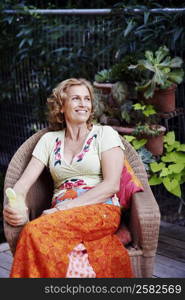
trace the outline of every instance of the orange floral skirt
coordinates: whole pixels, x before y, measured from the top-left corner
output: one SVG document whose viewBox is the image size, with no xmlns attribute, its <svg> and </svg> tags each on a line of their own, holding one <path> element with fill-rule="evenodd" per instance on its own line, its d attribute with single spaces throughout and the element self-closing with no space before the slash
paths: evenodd
<svg viewBox="0 0 185 300">
<path fill-rule="evenodd" d="M 69 255 L 76 246 L 82 243 L 87 251 L 89 263 L 93 270 L 97 278 L 133 278 L 129 256 L 127 251 L 115 234 L 120 222 L 120 208 L 116 206 L 108 204 L 94 204 L 92 205 L 78 207 L 67 210 L 58 211 L 48 215 L 44 215 L 26 224 L 21 232 L 17 246 L 10 276 L 12 278 L 65 278 L 68 270 L 69 262 Z"/>
</svg>

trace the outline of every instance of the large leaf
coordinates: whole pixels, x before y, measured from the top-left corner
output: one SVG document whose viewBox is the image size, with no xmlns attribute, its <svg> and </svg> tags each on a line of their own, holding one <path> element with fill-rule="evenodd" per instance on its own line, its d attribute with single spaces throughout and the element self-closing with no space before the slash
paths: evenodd
<svg viewBox="0 0 185 300">
<path fill-rule="evenodd" d="M 177 146 L 177 151 L 181 151 L 185 152 L 185 144 L 180 144 L 180 142 L 178 148 Z"/>
<path fill-rule="evenodd" d="M 173 145 L 175 141 L 175 135 L 174 131 L 171 131 L 167 133 L 164 138 L 164 142 L 165 142 L 169 145 Z"/>
<path fill-rule="evenodd" d="M 178 68 L 182 67 L 183 62 L 182 58 L 178 57 L 174 57 L 176 58 L 171 59 L 169 66 L 169 67 L 174 68 Z"/>
<path fill-rule="evenodd" d="M 155 66 L 148 61 L 143 59 L 138 61 L 139 62 L 138 66 L 139 65 L 141 69 L 143 69 L 141 68 L 147 69 L 152 72 L 155 72 Z"/>
<path fill-rule="evenodd" d="M 145 56 L 153 65 L 154 61 L 153 52 L 148 50 L 146 51 L 145 52 Z"/>
<path fill-rule="evenodd" d="M 160 174 L 160 177 L 165 177 L 171 174 L 173 172 L 171 171 L 166 167 L 164 168 L 163 168 Z"/>
<path fill-rule="evenodd" d="M 128 135 L 124 135 L 124 138 L 129 142 L 131 142 L 136 139 L 136 137 Z"/>
<path fill-rule="evenodd" d="M 124 37 L 126 37 L 133 29 L 136 25 L 136 23 L 132 18 L 128 23 L 128 24 L 125 30 L 124 31 Z"/>
<path fill-rule="evenodd" d="M 160 171 L 161 170 L 165 167 L 165 164 L 163 162 L 157 163 L 158 162 L 154 162 L 150 164 L 150 167 L 153 173 L 154 172 L 155 173 Z"/>
<path fill-rule="evenodd" d="M 171 71 L 168 75 L 168 79 L 175 83 L 180 84 L 182 82 L 184 74 L 184 71 L 181 69 L 176 69 L 178 70 Z"/>
<path fill-rule="evenodd" d="M 155 73 L 153 77 L 153 81 L 157 84 L 162 86 L 164 85 L 167 78 L 167 74 L 161 71 L 160 69 L 156 68 Z"/>
<path fill-rule="evenodd" d="M 157 64 L 161 62 L 165 57 L 166 56 L 169 54 L 169 50 L 166 46 L 162 46 L 156 51 L 155 52 L 156 60 L 155 60 Z"/>
<path fill-rule="evenodd" d="M 162 183 L 162 179 L 158 177 L 155 175 L 154 175 L 149 179 L 149 183 L 152 187 L 154 185 L 158 185 Z"/>
<path fill-rule="evenodd" d="M 163 181 L 163 183 L 166 189 L 171 193 L 178 197 L 181 197 L 181 190 L 179 182 L 175 179 L 172 180 L 172 181 L 168 178 L 164 178 Z"/>
<path fill-rule="evenodd" d="M 161 62 L 160 63 L 158 66 L 159 68 L 163 68 L 164 69 L 166 67 L 170 67 L 171 58 L 172 57 L 168 56 Z"/>
<path fill-rule="evenodd" d="M 144 139 L 138 140 L 137 139 L 133 141 L 133 145 L 135 149 L 136 150 L 140 149 L 142 147 L 146 144 L 147 140 L 148 139 Z"/>
<path fill-rule="evenodd" d="M 142 103 L 137 103 L 132 105 L 135 111 L 136 110 L 144 110 L 146 106 L 141 104 Z"/>
<path fill-rule="evenodd" d="M 175 147 L 174 145 L 170 145 L 170 146 L 166 144 L 164 144 L 164 149 L 165 147 L 167 152 L 171 152 Z"/>
<path fill-rule="evenodd" d="M 177 152 L 170 152 L 172 153 L 167 153 L 166 155 L 161 157 L 161 160 L 164 162 L 171 162 L 180 163 L 184 164 L 185 160 L 185 153 Z"/>
<path fill-rule="evenodd" d="M 180 173 L 185 167 L 185 163 L 184 165 L 180 163 L 176 163 L 176 164 L 169 165 L 168 169 L 175 173 Z"/>
<path fill-rule="evenodd" d="M 156 114 L 156 110 L 154 109 L 153 105 L 148 105 L 147 107 L 143 112 L 143 113 L 146 117 L 150 117 L 148 116 L 152 115 Z"/>
<path fill-rule="evenodd" d="M 180 163 L 184 164 L 185 162 L 185 153 L 177 152 L 173 154 L 176 154 L 172 157 L 175 157 L 175 161 L 176 163 Z"/>
<path fill-rule="evenodd" d="M 145 90 L 144 95 L 145 98 L 147 99 L 153 96 L 154 94 L 156 85 L 154 81 L 152 80 L 149 81 L 143 86 L 138 87 L 138 91 L 139 89 L 141 90 Z"/>
</svg>

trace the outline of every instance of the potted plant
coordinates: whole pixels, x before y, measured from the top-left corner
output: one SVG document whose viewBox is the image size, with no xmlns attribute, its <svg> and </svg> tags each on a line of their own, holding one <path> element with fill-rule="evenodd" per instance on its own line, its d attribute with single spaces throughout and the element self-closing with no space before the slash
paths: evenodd
<svg viewBox="0 0 185 300">
<path fill-rule="evenodd" d="M 150 175 L 149 184 L 152 186 L 156 185 L 163 184 L 167 191 L 176 196 L 182 199 L 182 186 L 185 182 L 185 144 L 181 144 L 180 142 L 175 139 L 175 135 L 174 131 L 169 131 L 164 137 L 164 152 L 162 156 L 157 161 L 150 164 Z"/>
<path fill-rule="evenodd" d="M 182 66 L 183 62 L 181 58 L 177 56 L 173 58 L 169 55 L 169 49 L 165 46 L 161 46 L 158 50 L 154 52 L 150 51 L 145 51 L 144 57 L 143 59 L 139 59 L 135 65 L 131 64 L 128 68 L 130 71 L 134 71 L 138 70 L 140 74 L 136 82 L 136 88 L 139 97 L 148 102 L 154 105 L 158 111 L 165 112 L 175 111 L 175 92 L 177 85 L 181 83 L 184 76 L 184 72 Z"/>
<path fill-rule="evenodd" d="M 124 58 L 119 61 L 118 61 L 112 65 L 109 69 L 104 69 L 96 73 L 94 77 L 94 82 L 93 84 L 95 88 L 103 90 L 104 93 L 110 93 L 112 89 L 112 88 L 116 82 L 124 82 L 129 88 L 130 99 L 131 98 L 136 98 L 137 95 L 134 89 L 134 84 L 139 72 L 136 70 L 131 73 L 128 68 L 128 66 L 132 64 L 136 64 L 139 57 L 139 54 L 134 54 L 126 55 Z"/>
<path fill-rule="evenodd" d="M 152 154 L 157 156 L 162 154 L 163 152 L 163 137 L 165 133 L 166 129 L 165 127 L 158 124 L 158 120 L 157 116 L 156 111 L 153 106 L 153 105 L 150 104 L 136 103 L 132 105 L 133 110 L 139 114 L 135 114 L 135 120 L 136 122 L 134 127 L 126 128 L 119 128 L 114 126 L 114 128 L 121 132 L 126 134 L 130 134 L 135 137 L 139 140 L 145 141 L 144 145 Z"/>
<path fill-rule="evenodd" d="M 133 147 L 137 152 L 141 159 L 144 165 L 145 169 L 149 177 L 150 167 L 150 163 L 155 162 L 156 160 L 152 153 L 148 150 L 146 149 L 145 145 L 147 141 L 146 139 L 142 139 L 138 140 L 135 136 L 129 135 L 123 135 L 123 136 Z"/>
<path fill-rule="evenodd" d="M 93 84 L 95 88 L 100 89 L 101 89 L 104 94 L 109 94 L 111 91 L 113 85 L 112 82 L 111 73 L 111 69 L 104 69 L 96 73 L 95 76 L 95 80 Z"/>
<path fill-rule="evenodd" d="M 125 82 L 121 82 L 117 82 L 113 84 L 107 83 L 99 83 L 99 85 L 98 89 L 101 89 L 101 92 L 99 94 L 96 90 L 95 95 L 94 103 L 95 109 L 95 116 L 100 123 L 104 124 L 121 126 L 122 121 L 121 110 L 122 105 L 127 101 L 128 97 L 128 88 L 126 83 Z"/>
<path fill-rule="evenodd" d="M 148 125 L 150 124 L 145 124 L 143 125 L 139 125 L 133 130 L 132 135 L 136 136 L 138 139 L 142 139 L 144 138 L 146 139 L 146 143 L 145 146 L 153 155 L 157 156 L 162 155 L 163 151 L 163 137 L 165 133 L 166 129 L 164 126 L 157 124 Z"/>
</svg>

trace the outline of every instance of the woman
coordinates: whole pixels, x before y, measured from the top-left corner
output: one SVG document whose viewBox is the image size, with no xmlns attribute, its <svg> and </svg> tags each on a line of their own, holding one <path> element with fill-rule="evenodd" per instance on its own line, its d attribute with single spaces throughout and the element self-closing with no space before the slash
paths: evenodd
<svg viewBox="0 0 185 300">
<path fill-rule="evenodd" d="M 18 210 L 8 207 L 4 208 L 4 219 L 13 226 L 25 225 L 20 235 L 10 277 L 90 277 L 104 278 L 132 277 L 132 273 L 128 253 L 115 234 L 120 222 L 120 209 L 118 200 L 115 196 L 119 189 L 120 179 L 123 167 L 124 157 L 124 147 L 117 132 L 108 126 L 92 125 L 93 105 L 93 88 L 87 80 L 71 78 L 62 82 L 53 90 L 52 94 L 48 100 L 50 131 L 43 135 L 34 149 L 32 158 L 23 174 L 13 188 L 18 197 L 26 199 L 26 195 L 43 170 L 48 165 L 54 182 L 54 192 L 50 209 L 44 211 L 40 217 L 27 223 L 27 206 L 21 215 Z"/>
</svg>

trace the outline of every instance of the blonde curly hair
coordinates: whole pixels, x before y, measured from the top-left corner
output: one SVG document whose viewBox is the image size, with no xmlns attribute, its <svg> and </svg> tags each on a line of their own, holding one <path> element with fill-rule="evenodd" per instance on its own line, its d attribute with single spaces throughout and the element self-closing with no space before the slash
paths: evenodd
<svg viewBox="0 0 185 300">
<path fill-rule="evenodd" d="M 61 82 L 52 90 L 52 94 L 50 96 L 47 100 L 48 111 L 48 115 L 49 129 L 52 130 L 60 130 L 66 127 L 66 124 L 64 114 L 61 113 L 61 109 L 64 103 L 68 98 L 67 91 L 71 86 L 76 85 L 84 85 L 88 89 L 90 96 L 92 104 L 92 109 L 91 114 L 88 120 L 87 121 L 87 125 L 89 129 L 92 125 L 92 122 L 94 114 L 93 103 L 94 96 L 94 92 L 92 84 L 87 80 L 83 78 L 71 78 Z"/>
</svg>

